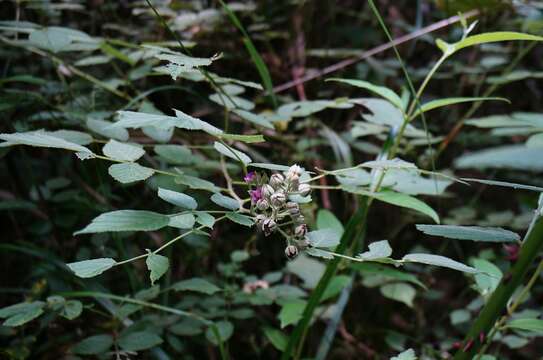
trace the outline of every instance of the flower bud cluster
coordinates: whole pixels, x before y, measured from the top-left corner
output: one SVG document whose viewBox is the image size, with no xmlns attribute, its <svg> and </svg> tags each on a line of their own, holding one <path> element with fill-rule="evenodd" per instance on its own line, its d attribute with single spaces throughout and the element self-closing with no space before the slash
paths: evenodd
<svg viewBox="0 0 543 360">
<path fill-rule="evenodd" d="M 288 199 L 292 195 L 308 196 L 311 191 L 310 185 L 299 181 L 303 170 L 297 165 L 292 165 L 285 174 L 279 173 L 274 173 L 268 178 L 264 176 L 249 175 L 244 179 L 249 183 L 256 186 L 255 190 L 250 190 L 251 200 L 251 207 L 258 228 L 267 236 L 275 232 L 281 226 L 281 233 L 288 236 L 287 239 L 289 244 L 285 250 L 285 255 L 290 259 L 295 258 L 305 241 L 305 236 L 308 231 L 308 227 L 297 203 Z M 283 228 L 283 224 L 287 224 L 291 226 Z"/>
</svg>

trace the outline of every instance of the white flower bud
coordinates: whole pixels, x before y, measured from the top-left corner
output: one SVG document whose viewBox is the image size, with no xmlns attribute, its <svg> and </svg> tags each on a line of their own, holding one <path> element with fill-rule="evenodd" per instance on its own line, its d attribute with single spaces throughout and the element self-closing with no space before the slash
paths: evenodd
<svg viewBox="0 0 543 360">
<path fill-rule="evenodd" d="M 269 183 L 274 189 L 276 189 L 280 188 L 283 184 L 285 179 L 283 175 L 278 173 L 275 173 L 277 174 L 273 174 L 270 178 Z"/>
<path fill-rule="evenodd" d="M 286 257 L 290 260 L 292 260 L 298 256 L 299 252 L 298 248 L 297 247 L 293 245 L 290 245 L 285 248 L 285 253 Z"/>
<path fill-rule="evenodd" d="M 299 175 L 295 174 L 291 174 L 293 175 L 287 175 L 287 179 L 286 177 L 288 188 L 292 191 L 297 191 L 299 186 Z"/>
<path fill-rule="evenodd" d="M 295 164 L 291 166 L 287 172 L 287 178 L 288 176 L 297 175 L 298 177 L 301 175 L 302 171 L 301 167 L 296 164 Z"/>
<path fill-rule="evenodd" d="M 301 214 L 296 215 L 298 216 L 292 216 L 293 221 L 297 224 L 301 224 L 305 223 L 305 217 Z"/>
<path fill-rule="evenodd" d="M 268 209 L 270 205 L 269 204 L 268 200 L 264 199 L 261 199 L 257 201 L 256 206 L 258 209 L 262 211 Z"/>
<path fill-rule="evenodd" d="M 270 196 L 270 200 L 273 207 L 279 208 L 283 206 L 285 204 L 286 200 L 286 196 L 284 192 L 279 191 Z"/>
<path fill-rule="evenodd" d="M 265 235 L 265 236 L 269 236 L 272 232 L 274 232 L 277 227 L 277 226 L 276 222 L 272 219 L 270 218 L 266 218 L 262 223 L 262 229 Z"/>
<path fill-rule="evenodd" d="M 300 195 L 305 197 L 305 196 L 309 195 L 311 191 L 311 187 L 310 185 L 306 183 L 301 183 L 298 188 L 298 193 L 299 191 Z"/>
<path fill-rule="evenodd" d="M 261 226 L 263 222 L 266 218 L 266 216 L 262 214 L 260 214 L 256 216 L 255 221 L 258 226 Z"/>
<path fill-rule="evenodd" d="M 274 189 L 271 185 L 267 184 L 266 184 L 261 187 L 262 195 L 262 196 L 267 199 L 269 199 L 272 194 L 274 194 L 275 190 Z"/>
<path fill-rule="evenodd" d="M 308 228 L 306 224 L 301 224 L 297 226 L 296 225 L 294 232 L 295 236 L 298 237 L 305 237 L 306 233 L 307 235 Z"/>
<path fill-rule="evenodd" d="M 300 215 L 300 211 L 299 206 L 297 203 L 293 202 L 288 202 L 286 205 L 286 207 L 288 211 L 291 216 L 296 216 Z"/>
</svg>

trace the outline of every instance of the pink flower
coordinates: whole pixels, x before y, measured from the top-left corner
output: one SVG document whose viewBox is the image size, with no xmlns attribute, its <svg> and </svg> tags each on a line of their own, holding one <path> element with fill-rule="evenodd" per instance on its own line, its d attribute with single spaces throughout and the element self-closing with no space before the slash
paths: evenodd
<svg viewBox="0 0 543 360">
<path fill-rule="evenodd" d="M 250 190 L 249 192 L 251 199 L 252 203 L 256 203 L 258 200 L 262 199 L 262 191 L 260 187 L 259 187 L 254 190 Z"/>
<path fill-rule="evenodd" d="M 245 175 L 244 180 L 246 183 L 250 183 L 254 181 L 256 177 L 256 173 L 254 171 L 250 171 Z"/>
</svg>

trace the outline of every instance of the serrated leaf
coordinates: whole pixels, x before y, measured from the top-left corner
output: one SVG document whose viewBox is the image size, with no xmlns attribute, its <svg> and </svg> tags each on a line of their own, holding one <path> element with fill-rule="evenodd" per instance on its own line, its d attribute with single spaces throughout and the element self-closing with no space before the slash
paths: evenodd
<svg viewBox="0 0 543 360">
<path fill-rule="evenodd" d="M 387 298 L 397 301 L 401 302 L 410 307 L 413 307 L 413 301 L 416 295 L 416 290 L 410 285 L 406 283 L 395 283 L 391 284 L 387 284 L 380 287 L 381 294 Z"/>
<path fill-rule="evenodd" d="M 90 278 L 99 275 L 113 267 L 116 263 L 115 259 L 109 258 L 100 258 L 96 259 L 87 260 L 71 263 L 66 264 L 75 275 L 82 278 Z"/>
<path fill-rule="evenodd" d="M 127 130 L 123 128 L 111 128 L 114 123 L 100 119 L 92 118 L 94 117 L 89 117 L 86 122 L 86 126 L 92 131 L 107 138 L 112 138 L 121 141 L 127 141 L 129 138 L 129 134 Z"/>
<path fill-rule="evenodd" d="M 172 285 L 172 289 L 178 291 L 193 291 L 208 294 L 206 295 L 211 295 L 222 290 L 214 284 L 206 280 L 201 278 L 196 277 L 190 279 L 181 281 L 176 283 Z"/>
<path fill-rule="evenodd" d="M 142 166 L 136 163 L 121 163 L 111 165 L 108 169 L 108 173 L 116 180 L 124 184 L 126 184 L 145 180 L 150 177 L 154 174 L 154 169 Z"/>
<path fill-rule="evenodd" d="M 165 201 L 174 205 L 187 209 L 192 210 L 196 209 L 198 205 L 195 199 L 188 195 L 174 191 L 160 188 L 158 190 L 158 196 Z"/>
<path fill-rule="evenodd" d="M 104 353 L 110 349 L 113 344 L 113 339 L 111 335 L 103 334 L 99 335 L 96 335 L 86 338 L 74 346 L 72 347 L 71 351 L 76 354 L 81 355 L 94 355 Z"/>
<path fill-rule="evenodd" d="M 406 262 L 413 262 L 449 268 L 451 269 L 474 274 L 480 272 L 476 269 L 471 267 L 446 257 L 438 255 L 417 253 L 405 255 L 402 260 Z"/>
<path fill-rule="evenodd" d="M 120 337 L 118 342 L 121 348 L 126 351 L 139 351 L 149 349 L 156 346 L 160 345 L 163 341 L 161 337 L 154 333 L 149 331 L 139 331 L 137 332 L 131 332 L 127 334 Z"/>
<path fill-rule="evenodd" d="M 392 249 L 389 244 L 388 240 L 383 240 L 381 241 L 373 242 L 368 245 L 369 250 L 358 255 L 357 254 L 357 258 L 364 260 L 373 260 L 384 259 L 390 257 L 392 253 Z"/>
<path fill-rule="evenodd" d="M 192 229 L 195 223 L 195 218 L 193 214 L 181 214 L 170 217 L 168 225 L 172 227 L 183 229 Z"/>
<path fill-rule="evenodd" d="M 313 247 L 322 248 L 328 248 L 337 246 L 339 244 L 341 235 L 338 233 L 337 229 L 332 228 L 323 229 L 319 230 L 311 231 L 306 234 L 306 238 Z"/>
<path fill-rule="evenodd" d="M 89 233 L 109 232 L 130 231 L 152 231 L 157 230 L 168 225 L 170 219 L 168 216 L 154 212 L 142 210 L 118 210 L 115 211 L 104 213 L 93 219 L 91 223 L 81 230 L 76 232 L 75 235 Z"/>
<path fill-rule="evenodd" d="M 224 208 L 226 208 L 230 210 L 239 210 L 240 206 L 239 202 L 237 200 L 219 193 L 216 193 L 212 195 L 210 199 L 216 204 Z"/>
<path fill-rule="evenodd" d="M 145 150 L 141 146 L 132 144 L 122 143 L 112 139 L 103 147 L 102 151 L 105 155 L 111 158 L 121 161 L 136 161 L 145 154 Z"/>
<path fill-rule="evenodd" d="M 152 285 L 166 273 L 169 267 L 169 259 L 164 256 L 152 253 L 147 256 L 146 262 L 147 268 L 150 272 L 150 279 Z"/>
<path fill-rule="evenodd" d="M 361 80 L 349 79 L 333 78 L 331 79 L 327 79 L 327 81 L 334 81 L 343 83 L 368 90 L 382 97 L 387 100 L 399 109 L 402 110 L 403 106 L 401 98 L 393 91 L 388 88 L 382 86 L 378 86 L 368 82 Z"/>
<path fill-rule="evenodd" d="M 417 224 L 416 228 L 426 234 L 429 235 L 462 240 L 467 240 L 489 242 L 514 242 L 520 240 L 520 236 L 513 232 L 500 228 L 490 227 L 468 226 L 442 225 L 425 225 Z"/>
<path fill-rule="evenodd" d="M 206 212 L 198 211 L 199 212 L 195 212 L 196 217 L 196 221 L 200 224 L 209 228 L 213 228 L 214 222 L 215 224 L 215 219 L 213 216 Z"/>
<path fill-rule="evenodd" d="M 216 150 L 223 155 L 228 157 L 237 161 L 240 161 L 246 165 L 252 162 L 251 158 L 249 156 L 238 150 L 234 149 L 219 142 L 215 142 L 214 145 L 215 150 Z"/>
<path fill-rule="evenodd" d="M 92 151 L 81 145 L 64 140 L 63 138 L 52 135 L 44 131 L 32 131 L 26 132 L 8 134 L 4 133 L 0 134 L 0 139 L 6 141 L 0 144 L 0 146 L 4 146 L 23 145 L 39 147 L 54 148 L 64 149 L 79 152 L 88 153 L 92 154 Z"/>
<path fill-rule="evenodd" d="M 169 163 L 183 165 L 185 165 L 193 163 L 195 159 L 191 151 L 188 147 L 180 145 L 172 145 L 169 144 L 165 145 L 156 145 L 153 150 L 161 157 L 165 159 Z"/>
<path fill-rule="evenodd" d="M 225 214 L 228 219 L 238 224 L 245 226 L 250 227 L 254 225 L 253 219 L 251 217 L 234 212 L 229 212 Z"/>
</svg>

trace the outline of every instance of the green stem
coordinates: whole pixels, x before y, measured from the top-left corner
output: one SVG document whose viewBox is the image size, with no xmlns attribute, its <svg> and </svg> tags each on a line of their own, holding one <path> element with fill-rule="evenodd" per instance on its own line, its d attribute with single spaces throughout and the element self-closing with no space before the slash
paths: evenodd
<svg viewBox="0 0 543 360">
<path fill-rule="evenodd" d="M 543 217 L 541 212 L 543 208 L 540 206 L 535 215 L 532 223 L 523 241 L 518 258 L 510 272 L 503 277 L 500 283 L 487 302 L 472 325 L 466 336 L 465 340 L 469 341 L 473 340 L 473 346 L 465 352 L 462 348 L 455 355 L 454 360 L 467 360 L 472 359 L 482 345 L 475 340 L 481 333 L 486 334 L 491 330 L 505 309 L 507 311 L 507 304 L 514 292 L 522 282 L 539 253 L 543 248 Z"/>
</svg>

